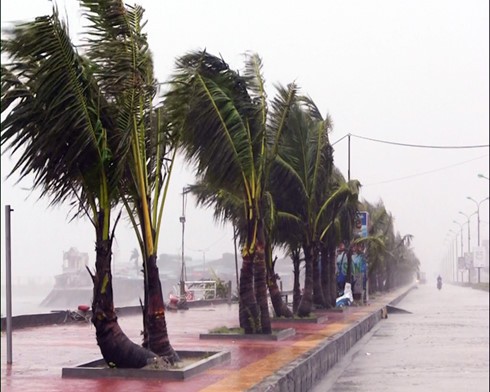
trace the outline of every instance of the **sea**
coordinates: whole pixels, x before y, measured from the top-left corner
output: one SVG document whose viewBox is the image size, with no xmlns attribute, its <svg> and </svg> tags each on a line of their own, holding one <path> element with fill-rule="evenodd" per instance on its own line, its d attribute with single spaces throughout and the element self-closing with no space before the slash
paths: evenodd
<svg viewBox="0 0 490 392">
<path fill-rule="evenodd" d="M 50 309 L 49 307 L 45 307 L 41 306 L 41 301 L 46 297 L 49 292 L 49 290 L 44 294 L 46 295 L 41 294 L 37 295 L 38 294 L 25 295 L 27 294 L 16 294 L 14 290 L 12 290 L 12 316 L 33 314 L 48 313 L 56 309 Z M 2 289 L 1 307 L 0 309 L 1 317 L 6 317 L 7 307 L 7 299 Z"/>
</svg>

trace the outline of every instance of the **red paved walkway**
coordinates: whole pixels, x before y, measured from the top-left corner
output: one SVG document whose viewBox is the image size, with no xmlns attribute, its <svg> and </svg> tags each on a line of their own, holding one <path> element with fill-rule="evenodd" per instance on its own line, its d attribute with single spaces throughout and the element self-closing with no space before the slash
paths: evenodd
<svg viewBox="0 0 490 392">
<path fill-rule="evenodd" d="M 238 326 L 238 308 L 237 304 L 206 307 L 166 313 L 171 344 L 177 351 L 216 351 L 227 350 L 231 352 L 231 360 L 183 381 L 136 380 L 128 379 L 83 379 L 61 378 L 62 367 L 73 367 L 102 357 L 95 340 L 95 330 L 91 324 L 85 323 L 56 325 L 13 330 L 13 365 L 6 365 L 6 339 L 4 331 L 1 338 L 1 391 L 26 392 L 45 392 L 95 391 L 118 392 L 151 392 L 155 391 L 180 392 L 210 391 L 217 392 L 246 391 L 267 377 L 321 343 L 324 339 L 333 337 L 370 313 L 377 311 L 401 293 L 398 291 L 373 299 L 368 306 L 351 307 L 342 312 L 328 312 L 328 320 L 320 324 L 292 322 L 273 322 L 273 328 L 284 328 L 291 327 L 296 329 L 296 335 L 281 341 L 219 340 L 207 340 L 199 339 L 199 333 L 208 333 L 211 328 L 223 326 Z M 135 342 L 141 342 L 140 334 L 142 323 L 141 316 L 121 316 L 119 320 L 124 332 Z"/>
</svg>

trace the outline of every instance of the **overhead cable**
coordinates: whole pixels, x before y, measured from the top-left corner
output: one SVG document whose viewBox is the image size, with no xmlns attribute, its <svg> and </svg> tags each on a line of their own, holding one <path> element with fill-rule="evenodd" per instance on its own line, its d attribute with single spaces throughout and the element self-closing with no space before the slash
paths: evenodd
<svg viewBox="0 0 490 392">
<path fill-rule="evenodd" d="M 336 144 L 348 136 L 352 136 L 357 138 L 375 142 L 394 145 L 406 147 L 418 148 L 439 149 L 467 149 L 482 148 L 486 148 L 490 147 L 490 145 L 469 145 L 451 146 L 429 145 L 425 145 L 405 143 L 394 142 L 385 140 L 376 139 L 348 133 L 336 141 L 331 144 L 332 146 Z"/>
</svg>

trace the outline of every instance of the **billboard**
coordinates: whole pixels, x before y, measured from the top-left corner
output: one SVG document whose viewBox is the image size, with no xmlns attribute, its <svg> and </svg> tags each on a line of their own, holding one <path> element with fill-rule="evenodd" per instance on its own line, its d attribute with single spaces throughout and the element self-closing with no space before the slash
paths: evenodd
<svg viewBox="0 0 490 392">
<path fill-rule="evenodd" d="M 465 269 L 465 258 L 461 256 L 459 257 L 458 258 L 458 269 L 461 270 Z"/>
<path fill-rule="evenodd" d="M 485 268 L 487 265 L 486 248 L 482 246 L 478 247 L 473 248 L 473 266 L 476 268 Z"/>
<path fill-rule="evenodd" d="M 368 235 L 368 231 L 369 213 L 365 211 L 359 211 L 356 215 L 354 229 L 354 238 L 366 238 Z"/>
</svg>

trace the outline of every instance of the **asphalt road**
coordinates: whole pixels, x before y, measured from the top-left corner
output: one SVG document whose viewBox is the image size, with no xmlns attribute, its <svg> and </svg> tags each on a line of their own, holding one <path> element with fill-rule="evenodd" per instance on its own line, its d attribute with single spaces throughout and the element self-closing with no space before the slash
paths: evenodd
<svg viewBox="0 0 490 392">
<path fill-rule="evenodd" d="M 351 392 L 355 391 L 370 392 L 430 392 L 434 391 L 453 392 L 480 392 L 489 391 L 489 292 L 444 284 L 442 290 L 438 292 L 435 280 L 432 284 L 419 285 L 417 289 L 411 291 L 396 307 L 411 313 L 390 312 L 387 319 L 380 321 L 373 330 L 357 343 L 349 352 L 311 391 L 316 392 Z"/>
</svg>

